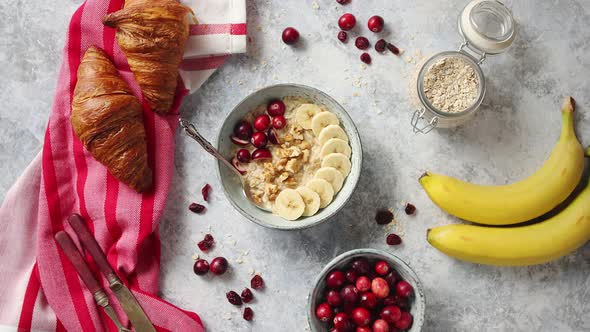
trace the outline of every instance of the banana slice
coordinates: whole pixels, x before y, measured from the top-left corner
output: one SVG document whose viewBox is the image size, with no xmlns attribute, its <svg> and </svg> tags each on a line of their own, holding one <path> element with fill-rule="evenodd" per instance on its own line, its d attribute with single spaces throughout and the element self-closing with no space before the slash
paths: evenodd
<svg viewBox="0 0 590 332">
<path fill-rule="evenodd" d="M 311 179 L 305 186 L 318 194 L 320 198 L 320 208 L 324 208 L 330 204 L 332 200 L 334 195 L 334 191 L 331 184 L 325 180 L 321 179 Z"/>
<path fill-rule="evenodd" d="M 341 153 L 345 155 L 349 158 L 351 157 L 351 148 L 348 143 L 344 140 L 337 138 L 331 138 L 323 145 L 321 149 L 320 156 L 323 157 L 331 153 Z"/>
<path fill-rule="evenodd" d="M 337 138 L 345 141 L 348 142 L 348 137 L 342 128 L 338 125 L 333 124 L 327 126 L 321 130 L 321 132 L 317 135 L 319 143 L 323 146 L 327 141 L 333 138 Z"/>
<path fill-rule="evenodd" d="M 302 216 L 312 216 L 316 214 L 320 207 L 320 198 L 319 194 L 312 190 L 306 187 L 298 187 L 296 190 L 302 197 L 305 204 L 305 209 Z"/>
<path fill-rule="evenodd" d="M 341 153 L 332 153 L 325 156 L 322 161 L 321 167 L 332 167 L 336 169 L 345 177 L 348 175 L 351 169 L 351 163 L 348 157 Z"/>
<path fill-rule="evenodd" d="M 301 195 L 297 191 L 293 189 L 283 189 L 279 194 L 275 200 L 274 205 L 274 212 L 284 219 L 291 220 L 295 220 L 302 216 L 305 210 L 306 206 Z"/>
<path fill-rule="evenodd" d="M 336 168 L 330 167 L 321 167 L 315 174 L 314 178 L 319 179 L 323 179 L 331 184 L 335 193 L 339 192 L 342 187 L 344 180 L 344 176 Z"/>
<path fill-rule="evenodd" d="M 295 116 L 296 120 L 302 128 L 307 129 L 312 129 L 312 120 L 315 115 L 321 112 L 321 109 L 317 105 L 313 104 L 301 104 L 295 111 Z"/>
<path fill-rule="evenodd" d="M 311 121 L 311 128 L 316 137 L 321 134 L 319 133 L 326 127 L 330 125 L 338 125 L 339 121 L 337 117 L 333 113 L 329 112 L 320 112 L 313 117 Z"/>
</svg>

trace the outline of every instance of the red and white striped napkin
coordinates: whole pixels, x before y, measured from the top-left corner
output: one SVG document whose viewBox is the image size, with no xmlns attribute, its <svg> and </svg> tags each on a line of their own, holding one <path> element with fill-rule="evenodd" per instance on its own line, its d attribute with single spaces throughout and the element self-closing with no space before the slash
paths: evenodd
<svg viewBox="0 0 590 332">
<path fill-rule="evenodd" d="M 154 171 L 154 189 L 152 193 L 138 194 L 117 180 L 85 150 L 73 132 L 69 119 L 77 69 L 84 51 L 91 45 L 98 45 L 109 54 L 138 97 L 141 93 L 130 72 L 126 59 L 115 41 L 115 31 L 102 25 L 101 20 L 104 15 L 122 8 L 124 0 L 87 0 L 74 14 L 70 23 L 53 106 L 49 118 L 43 149 L 8 192 L 0 210 L 0 331 L 116 331 L 115 327 L 95 304 L 92 296 L 81 281 L 70 263 L 60 251 L 53 237 L 56 232 L 65 229 L 77 241 L 66 222 L 71 213 L 79 213 L 89 222 L 88 226 L 105 252 L 110 263 L 127 283 L 154 324 L 159 331 L 205 331 L 198 314 L 181 309 L 157 297 L 160 256 L 160 240 L 158 232 L 158 222 L 164 207 L 173 173 L 174 143 L 180 102 L 188 92 L 196 90 L 231 53 L 246 52 L 246 17 L 245 0 L 194 0 L 186 1 L 193 9 L 200 24 L 192 27 L 181 70 L 184 87 L 180 84 L 171 116 L 159 117 L 144 106 L 144 115 L 150 165 Z M 120 317 L 125 317 L 115 298 L 110 299 Z M 104 288 L 108 290 L 108 285 L 98 270 L 94 269 Z"/>
</svg>

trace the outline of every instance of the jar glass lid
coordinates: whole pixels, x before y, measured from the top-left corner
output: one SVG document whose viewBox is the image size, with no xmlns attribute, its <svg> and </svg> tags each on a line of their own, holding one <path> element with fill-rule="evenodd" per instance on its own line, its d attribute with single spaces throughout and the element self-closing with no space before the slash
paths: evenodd
<svg viewBox="0 0 590 332">
<path fill-rule="evenodd" d="M 515 22 L 509 9 L 500 2 L 495 0 L 473 0 L 463 10 L 459 18 L 459 30 L 468 46 L 472 50 L 481 54 L 495 54 L 500 53 L 507 49 L 512 43 L 515 37 L 516 31 Z"/>
</svg>

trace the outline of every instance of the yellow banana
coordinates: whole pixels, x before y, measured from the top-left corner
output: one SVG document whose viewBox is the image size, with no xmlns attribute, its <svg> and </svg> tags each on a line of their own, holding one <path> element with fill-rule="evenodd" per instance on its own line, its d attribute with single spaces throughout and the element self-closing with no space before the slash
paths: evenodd
<svg viewBox="0 0 590 332">
<path fill-rule="evenodd" d="M 466 220 L 481 224 L 498 225 L 514 224 L 530 220 L 540 216 L 553 209 L 570 195 L 579 182 L 583 173 L 584 165 L 584 151 L 574 132 L 574 100 L 568 96 L 561 109 L 562 115 L 561 136 L 553 151 L 542 167 L 529 177 L 521 181 L 506 185 L 494 186 L 479 185 L 470 183 L 451 177 L 427 172 L 418 180 L 434 203 L 450 214 Z"/>
<path fill-rule="evenodd" d="M 590 240 L 590 184 L 585 188 L 572 203 L 557 215 L 540 223 L 524 226 L 504 228 L 457 224 L 443 226 L 430 229 L 427 234 L 427 239 L 429 243 L 440 251 L 452 257 L 471 262 L 483 264 L 509 266 L 520 266 L 544 263 L 563 256 L 575 250 Z"/>
</svg>

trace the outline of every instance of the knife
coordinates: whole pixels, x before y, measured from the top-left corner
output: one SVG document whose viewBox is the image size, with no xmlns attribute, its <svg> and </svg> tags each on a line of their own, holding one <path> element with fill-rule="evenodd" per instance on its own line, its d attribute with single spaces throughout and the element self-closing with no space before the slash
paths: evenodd
<svg viewBox="0 0 590 332">
<path fill-rule="evenodd" d="M 156 332 L 156 330 L 143 310 L 130 290 L 122 282 L 109 264 L 103 251 L 96 240 L 87 229 L 84 221 L 81 216 L 74 214 L 69 218 L 69 222 L 84 247 L 88 251 L 103 274 L 109 282 L 109 286 L 119 301 L 121 306 L 137 332 Z"/>
</svg>

